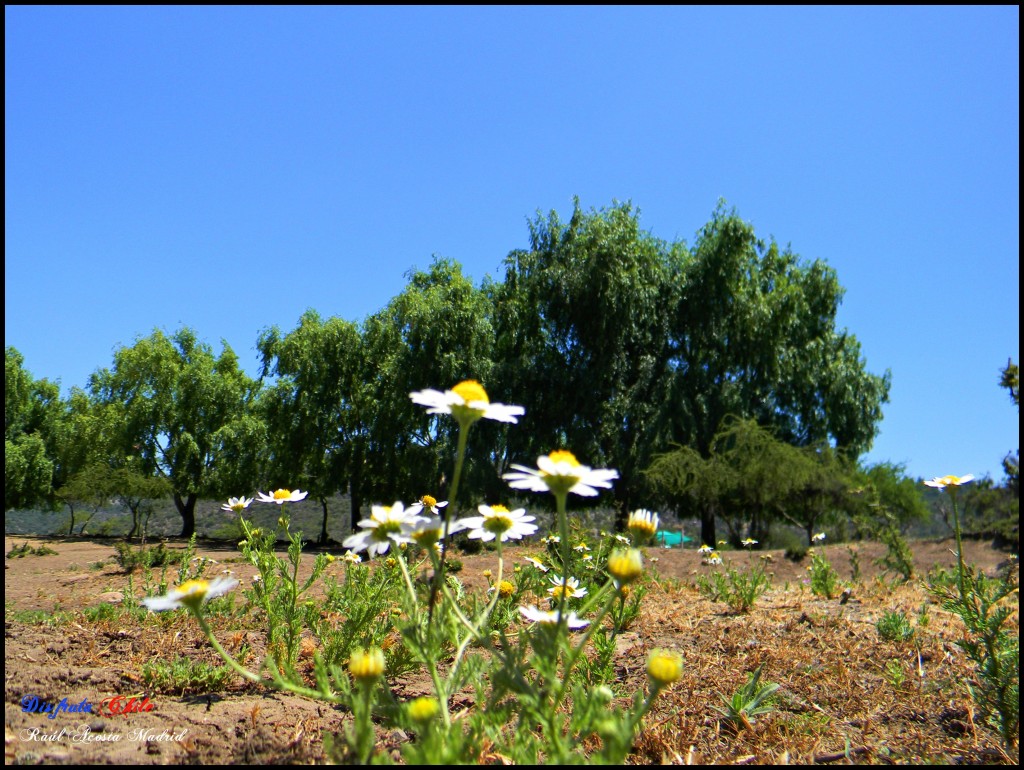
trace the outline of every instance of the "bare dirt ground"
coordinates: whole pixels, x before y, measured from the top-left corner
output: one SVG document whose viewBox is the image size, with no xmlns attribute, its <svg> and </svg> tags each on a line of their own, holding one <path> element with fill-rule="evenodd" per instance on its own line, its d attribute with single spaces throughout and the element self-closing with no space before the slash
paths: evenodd
<svg viewBox="0 0 1024 770">
<path fill-rule="evenodd" d="M 902 585 L 881 575 L 875 560 L 885 549 L 874 543 L 857 543 L 861 575 L 848 602 L 815 598 L 803 583 L 807 565 L 790 562 L 778 551 L 770 552 L 773 587 L 747 616 L 701 596 L 692 583 L 705 570 L 695 550 L 649 549 L 650 565 L 656 575 L 634 627 L 620 637 L 616 665 L 625 698 L 645 686 L 645 657 L 652 648 L 673 648 L 684 655 L 685 673 L 647 717 L 629 761 L 636 764 L 925 763 L 1018 763 L 1018 753 L 1002 748 L 996 733 L 980 721 L 964 686 L 973 673 L 959 647 L 960 620 L 928 600 L 920 581 L 933 566 L 954 567 L 951 540 L 912 542 L 918 579 Z M 6 559 L 5 577 L 5 756 L 7 764 L 303 764 L 324 762 L 323 734 L 341 732 L 348 716 L 342 709 L 235 680 L 215 693 L 188 695 L 142 692 L 139 668 L 147 660 L 180 656 L 220 664 L 193 619 L 183 616 L 173 622 L 142 625 L 122 614 L 86 617 L 87 608 L 120 603 L 130 579 L 113 561 L 113 541 L 5 537 L 5 553 L 21 543 L 52 548 L 57 554 Z M 777 710 L 738 735 L 726 729 L 715 707 L 763 663 L 765 679 L 781 684 Z M 881 641 L 874 623 L 886 610 L 901 610 L 917 618 L 926 605 L 927 625 L 917 624 L 916 644 Z M 198 550 L 241 579 L 256 574 L 232 547 L 206 543 Z M 22 702 L 31 695 L 45 701 L 93 704 L 92 713 L 60 713 L 54 718 L 24 711 Z M 993 576 L 1008 555 L 979 542 L 965 542 L 966 560 Z M 494 568 L 494 555 L 464 556 L 460 577 L 471 590 L 487 586 L 482 570 Z M 100 702 L 115 696 L 147 698 L 152 710 L 111 716 L 96 713 Z M 847 545 L 821 548 L 845 581 L 852 577 Z M 378 747 L 399 761 L 398 748 L 409 736 L 380 730 Z M 389 684 L 399 697 L 422 693 L 422 684 L 414 678 Z M 259 631 L 236 632 L 225 646 L 247 643 L 260 650 Z M 538 550 L 522 546 L 505 552 L 512 562 Z M 466 759 L 474 763 L 501 762 L 497 754 Z M 756 556 L 730 553 L 737 567 Z M 894 668 L 906 672 L 902 682 L 893 677 Z M 138 596 L 140 575 L 131 576 Z"/>
</svg>

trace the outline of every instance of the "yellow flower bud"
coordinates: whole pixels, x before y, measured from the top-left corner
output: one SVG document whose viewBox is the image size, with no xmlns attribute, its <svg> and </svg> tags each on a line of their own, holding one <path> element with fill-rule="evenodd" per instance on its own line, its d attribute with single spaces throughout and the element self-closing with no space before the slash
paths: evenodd
<svg viewBox="0 0 1024 770">
<path fill-rule="evenodd" d="M 620 587 L 632 582 L 643 574 L 643 560 L 641 552 L 637 549 L 630 549 L 626 550 L 618 549 L 611 553 L 608 559 L 607 566 L 608 571 Z"/>
<path fill-rule="evenodd" d="M 423 696 L 414 699 L 407 704 L 407 712 L 410 719 L 416 722 L 426 722 L 437 716 L 440 710 L 440 706 L 438 702 L 435 698 L 427 696 Z"/>
<path fill-rule="evenodd" d="M 682 674 L 682 657 L 677 653 L 664 650 L 655 650 L 650 655 L 647 666 L 647 673 L 653 684 L 658 688 L 667 686 L 679 680 Z"/>
<path fill-rule="evenodd" d="M 379 648 L 374 647 L 366 651 L 360 648 L 353 651 L 348 662 L 348 668 L 351 675 L 358 681 L 373 681 L 383 675 L 385 664 L 383 651 Z"/>
</svg>

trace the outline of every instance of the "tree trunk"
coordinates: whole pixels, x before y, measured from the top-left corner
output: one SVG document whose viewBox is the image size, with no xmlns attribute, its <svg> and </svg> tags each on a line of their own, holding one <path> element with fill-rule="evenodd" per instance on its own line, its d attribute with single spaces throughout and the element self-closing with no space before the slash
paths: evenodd
<svg viewBox="0 0 1024 770">
<path fill-rule="evenodd" d="M 701 544 L 715 548 L 717 543 L 715 529 L 715 514 L 713 506 L 707 504 L 702 507 L 701 514 Z"/>
<path fill-rule="evenodd" d="M 328 505 L 326 497 L 319 497 L 323 512 L 322 527 L 319 539 L 319 543 L 322 545 L 326 545 L 328 538 L 327 524 L 328 518 Z"/>
<path fill-rule="evenodd" d="M 191 538 L 195 531 L 195 508 L 198 497 L 196 494 L 190 494 L 184 499 L 179 493 L 175 492 L 173 498 L 177 509 L 182 518 L 183 526 L 180 537 L 185 538 Z"/>
</svg>

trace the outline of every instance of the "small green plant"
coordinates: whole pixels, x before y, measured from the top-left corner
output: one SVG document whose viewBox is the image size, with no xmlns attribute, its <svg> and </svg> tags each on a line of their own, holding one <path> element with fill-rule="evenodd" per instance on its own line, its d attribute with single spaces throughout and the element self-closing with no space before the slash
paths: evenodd
<svg viewBox="0 0 1024 770">
<path fill-rule="evenodd" d="M 847 548 L 851 570 L 851 581 L 855 583 L 859 582 L 861 578 L 861 571 L 858 550 L 852 546 L 847 546 Z"/>
<path fill-rule="evenodd" d="M 812 557 L 810 568 L 810 583 L 812 594 L 830 600 L 836 596 L 839 585 L 838 574 L 823 553 L 815 552 Z"/>
<path fill-rule="evenodd" d="M 779 684 L 768 682 L 760 683 L 763 664 L 748 676 L 747 682 L 735 692 L 731 699 L 720 696 L 726 708 L 715 707 L 725 718 L 734 730 L 738 732 L 740 728 L 752 729 L 755 717 L 772 712 L 775 708 L 772 698 L 773 694 L 779 689 Z"/>
<path fill-rule="evenodd" d="M 33 547 L 26 542 L 19 546 L 14 546 L 6 555 L 6 559 L 21 558 L 27 555 L 39 556 L 52 555 L 58 554 L 56 551 L 44 545 Z"/>
<path fill-rule="evenodd" d="M 955 587 L 936 585 L 932 593 L 942 604 L 943 608 L 958 615 L 966 627 L 965 637 L 957 643 L 976 667 L 977 682 L 967 682 L 967 688 L 983 717 L 997 728 L 1005 744 L 1012 748 L 1019 741 L 1019 634 L 1009 625 L 1015 609 L 1009 600 L 1014 596 L 1019 609 L 1019 588 L 1012 570 L 1006 570 L 1000 578 L 988 578 L 982 572 L 964 563 L 962 538 L 956 494 L 960 486 L 973 480 L 972 476 L 948 476 L 935 478 L 924 483 L 949 494 L 952 505 L 957 562 Z"/>
<path fill-rule="evenodd" d="M 798 563 L 802 562 L 808 552 L 808 546 L 801 544 L 794 544 L 787 547 L 784 552 L 784 557 L 789 560 Z"/>
<path fill-rule="evenodd" d="M 734 612 L 744 614 L 752 609 L 756 602 L 771 586 L 771 578 L 765 573 L 763 563 L 746 570 L 738 570 L 730 566 L 726 570 L 724 574 L 718 571 L 712 572 L 709 580 L 703 576 L 698 576 L 696 583 L 699 592 L 713 601 L 724 601 Z"/>
<path fill-rule="evenodd" d="M 740 613 L 747 613 L 752 609 L 757 599 L 769 589 L 771 584 L 771 579 L 764 571 L 762 565 L 757 568 L 743 572 L 731 569 L 727 574 L 731 591 L 727 601 L 733 610 Z"/>
<path fill-rule="evenodd" d="M 912 638 L 915 632 L 906 614 L 901 611 L 886 611 L 876 623 L 876 628 L 881 639 L 885 641 L 900 642 L 906 641 Z"/>
<path fill-rule="evenodd" d="M 890 660 L 886 663 L 885 670 L 885 675 L 887 680 L 895 689 L 899 689 L 903 684 L 906 677 L 906 673 L 903 664 L 897 660 Z"/>
<path fill-rule="evenodd" d="M 889 521 L 878 530 L 878 538 L 887 548 L 886 554 L 876 560 L 877 564 L 887 571 L 895 572 L 905 581 L 913 580 L 915 572 L 911 549 L 893 522 Z"/>
<path fill-rule="evenodd" d="M 180 554 L 176 554 L 168 550 L 162 541 L 155 546 L 142 546 L 135 548 L 129 542 L 119 541 L 114 544 L 116 554 L 115 559 L 124 572 L 131 572 L 136 570 L 167 566 L 175 562 L 180 558 Z"/>
<path fill-rule="evenodd" d="M 143 663 L 141 670 L 142 683 L 149 689 L 157 692 L 179 695 L 216 692 L 224 688 L 232 675 L 228 666 L 214 666 L 204 662 L 178 657 L 173 661 L 156 660 Z"/>
</svg>

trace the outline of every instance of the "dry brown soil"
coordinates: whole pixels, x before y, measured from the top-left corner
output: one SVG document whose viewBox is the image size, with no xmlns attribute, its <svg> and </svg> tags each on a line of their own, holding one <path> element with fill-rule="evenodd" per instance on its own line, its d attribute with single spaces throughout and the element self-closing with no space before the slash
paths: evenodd
<svg viewBox="0 0 1024 770">
<path fill-rule="evenodd" d="M 645 685 L 644 663 L 649 649 L 677 649 L 685 660 L 685 676 L 664 695 L 646 719 L 630 763 L 940 763 L 1017 762 L 1016 750 L 1002 749 L 997 735 L 979 720 L 964 687 L 972 671 L 958 646 L 960 619 L 929 602 L 926 625 L 917 627 L 916 644 L 881 642 L 874 624 L 885 610 L 901 610 L 915 618 L 927 600 L 919 580 L 903 584 L 881 574 L 874 560 L 885 551 L 879 544 L 857 544 L 861 575 L 848 602 L 818 599 L 802 584 L 807 568 L 770 551 L 774 585 L 749 614 L 739 615 L 701 596 L 692 583 L 705 568 L 694 550 L 652 549 L 647 552 L 659 580 L 652 583 L 638 620 L 621 638 L 615 663 L 624 699 Z M 324 762 L 323 733 L 340 733 L 348 716 L 342 709 L 237 681 L 212 696 L 146 693 L 153 710 L 117 716 L 64 712 L 53 718 L 22 710 L 22 699 L 34 695 L 45 701 L 98 704 L 114 696 L 143 696 L 139 672 L 144 661 L 179 656 L 220 663 L 192 619 L 141 628 L 126 617 L 89 621 L 80 610 L 120 601 L 130 579 L 113 561 L 112 541 L 6 537 L 4 553 L 23 543 L 55 549 L 57 554 L 5 560 L 5 754 L 7 763 L 174 764 L 299 764 Z M 765 678 L 782 685 L 776 711 L 736 735 L 713 707 L 745 681 L 747 674 L 763 663 Z M 919 578 L 935 565 L 953 568 L 952 541 L 911 543 Z M 993 576 L 1008 556 L 980 542 L 965 543 L 966 559 Z M 483 570 L 495 567 L 493 554 L 464 555 L 460 577 L 469 588 L 484 588 Z M 234 549 L 205 543 L 199 550 L 245 579 L 255 574 Z M 847 546 L 828 546 L 822 549 L 845 581 L 852 577 Z M 381 729 L 379 748 L 398 759 L 398 747 L 411 737 Z M 415 678 L 390 684 L 400 698 L 422 691 L 422 683 Z M 29 616 L 27 610 L 70 613 L 53 625 Z M 256 629 L 223 641 L 260 647 Z M 894 683 L 885 666 L 897 665 L 906 674 L 904 682 Z M 501 762 L 503 757 L 494 751 L 466 761 Z M 507 552 L 513 562 L 537 550 L 526 547 Z M 730 554 L 738 566 L 752 555 Z M 457 708 L 475 706 L 468 695 Z"/>
</svg>

